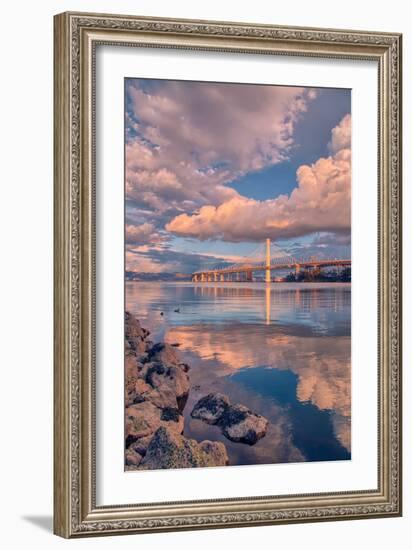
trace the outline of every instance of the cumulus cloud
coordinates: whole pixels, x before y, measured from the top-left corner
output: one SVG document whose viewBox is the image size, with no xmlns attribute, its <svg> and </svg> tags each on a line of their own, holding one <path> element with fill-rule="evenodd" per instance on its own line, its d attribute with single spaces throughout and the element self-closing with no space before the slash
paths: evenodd
<svg viewBox="0 0 412 550">
<path fill-rule="evenodd" d="M 305 88 L 169 81 L 159 83 L 146 90 L 139 80 L 129 80 L 127 91 L 129 104 L 127 125 L 129 130 L 126 148 L 126 197 L 138 205 L 163 214 L 171 208 L 186 212 L 192 212 L 204 205 L 218 205 L 239 196 L 235 190 L 225 187 L 227 183 L 248 172 L 259 170 L 287 159 L 293 145 L 293 134 L 296 122 L 316 95 L 316 91 Z"/>
<path fill-rule="evenodd" d="M 302 259 L 308 259 L 313 256 L 322 259 L 338 257 L 344 259 L 349 259 L 351 256 L 351 235 L 349 231 L 348 233 L 314 233 L 310 240 L 306 239 L 298 240 L 292 243 L 288 242 L 284 243 L 282 248 L 292 256 Z"/>
<path fill-rule="evenodd" d="M 178 235 L 204 240 L 211 239 L 221 239 L 232 242 L 248 241 L 258 241 L 268 237 L 273 239 L 292 238 L 315 232 L 349 233 L 350 229 L 351 211 L 351 182 L 350 115 L 346 115 L 337 127 L 332 130 L 332 138 L 330 148 L 334 153 L 327 158 L 321 158 L 312 165 L 301 165 L 297 171 L 297 186 L 289 196 L 283 194 L 275 199 L 261 201 L 237 195 L 216 206 L 210 204 L 203 206 L 192 215 L 185 213 L 178 215 L 166 225 L 166 229 Z"/>
<path fill-rule="evenodd" d="M 347 113 L 336 127 L 332 129 L 331 135 L 331 140 L 328 145 L 329 151 L 334 154 L 343 149 L 350 149 L 351 145 L 351 115 Z"/>
<path fill-rule="evenodd" d="M 332 247 L 342 246 L 346 247 L 351 245 L 351 237 L 350 233 L 344 234 L 323 233 L 316 236 L 316 238 L 312 241 L 311 246 L 319 246 L 323 247 L 334 246 Z"/>
<path fill-rule="evenodd" d="M 125 232 L 125 240 L 126 244 L 139 245 L 150 244 L 152 245 L 163 242 L 165 241 L 166 237 L 158 232 L 155 227 L 152 223 L 145 222 L 145 223 L 138 225 L 126 225 Z"/>
</svg>

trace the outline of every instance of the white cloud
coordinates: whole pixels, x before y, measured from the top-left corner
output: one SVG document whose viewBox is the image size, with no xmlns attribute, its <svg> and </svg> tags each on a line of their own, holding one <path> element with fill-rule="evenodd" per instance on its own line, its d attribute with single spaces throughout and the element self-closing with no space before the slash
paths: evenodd
<svg viewBox="0 0 412 550">
<path fill-rule="evenodd" d="M 125 236 L 125 240 L 126 244 L 139 245 L 151 244 L 154 245 L 165 241 L 166 237 L 158 232 L 155 227 L 152 223 L 145 222 L 145 223 L 138 225 L 126 225 Z"/>
<path fill-rule="evenodd" d="M 128 123 L 138 134 L 128 140 L 126 147 L 126 197 L 161 214 L 171 208 L 186 212 L 194 211 L 204 205 L 218 205 L 239 196 L 236 191 L 224 185 L 247 172 L 259 170 L 287 159 L 293 143 L 293 133 L 296 122 L 301 114 L 306 111 L 308 102 L 316 97 L 316 91 L 297 87 L 286 87 L 166 81 L 149 93 L 141 88 L 138 80 L 129 82 L 128 94 L 132 107 Z"/>
<path fill-rule="evenodd" d="M 238 195 L 217 206 L 209 205 L 203 206 L 194 215 L 182 214 L 177 216 L 166 225 L 166 229 L 178 235 L 197 238 L 201 240 L 218 239 L 235 242 L 251 240 L 256 241 L 268 237 L 275 239 L 295 237 L 318 231 L 333 232 L 346 232 L 350 231 L 351 215 L 351 161 L 350 138 L 350 115 L 346 115 L 338 126 L 332 130 L 331 148 L 335 153 L 327 158 L 321 158 L 312 165 L 302 165 L 297 171 L 298 187 L 294 189 L 290 196 L 282 195 L 274 199 L 259 201 Z"/>
<path fill-rule="evenodd" d="M 332 133 L 331 140 L 328 145 L 329 151 L 334 154 L 343 149 L 351 149 L 351 114 L 346 114 L 337 126 L 332 130 L 331 135 Z"/>
</svg>

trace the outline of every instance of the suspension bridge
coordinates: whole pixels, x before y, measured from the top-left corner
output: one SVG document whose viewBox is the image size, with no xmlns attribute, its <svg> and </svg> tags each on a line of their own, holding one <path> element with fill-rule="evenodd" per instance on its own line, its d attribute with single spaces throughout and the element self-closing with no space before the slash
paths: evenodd
<svg viewBox="0 0 412 550">
<path fill-rule="evenodd" d="M 265 282 L 272 282 L 272 272 L 288 270 L 295 273 L 295 278 L 298 279 L 301 270 L 317 272 L 326 268 L 342 268 L 351 267 L 351 259 L 343 258 L 317 258 L 313 256 L 306 258 L 297 258 L 288 253 L 270 241 L 270 239 L 266 239 L 262 255 L 262 244 L 247 257 L 243 258 L 240 262 L 210 269 L 197 271 L 192 274 L 192 282 L 219 282 L 242 281 L 254 282 L 255 277 L 263 274 Z"/>
</svg>

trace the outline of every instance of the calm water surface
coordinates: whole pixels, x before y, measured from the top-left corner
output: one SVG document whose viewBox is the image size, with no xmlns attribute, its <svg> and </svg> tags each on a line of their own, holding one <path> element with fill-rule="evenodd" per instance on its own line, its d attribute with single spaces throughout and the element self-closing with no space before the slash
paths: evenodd
<svg viewBox="0 0 412 550">
<path fill-rule="evenodd" d="M 151 332 L 151 340 L 178 344 L 183 360 L 190 365 L 191 390 L 185 409 L 185 435 L 199 441 L 207 439 L 224 441 L 231 465 L 350 459 L 351 425 L 351 285 L 344 283 L 272 283 L 226 283 L 206 284 L 149 282 L 127 282 L 126 287 L 126 306 Z M 231 442 L 222 436 L 218 428 L 190 418 L 190 413 L 196 401 L 211 391 L 226 393 L 233 403 L 241 403 L 267 418 L 270 424 L 266 436 L 253 446 Z"/>
</svg>

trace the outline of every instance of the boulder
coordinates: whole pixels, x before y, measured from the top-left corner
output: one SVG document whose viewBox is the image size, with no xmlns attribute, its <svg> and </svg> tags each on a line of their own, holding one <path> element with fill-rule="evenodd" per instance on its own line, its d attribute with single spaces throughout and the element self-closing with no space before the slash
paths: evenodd
<svg viewBox="0 0 412 550">
<path fill-rule="evenodd" d="M 268 420 L 262 416 L 251 412 L 247 407 L 238 404 L 230 407 L 222 417 L 219 422 L 223 435 L 232 441 L 253 445 L 259 440 L 266 435 L 268 423 Z"/>
<path fill-rule="evenodd" d="M 210 393 L 199 400 L 195 405 L 191 413 L 191 416 L 196 419 L 200 419 L 209 424 L 216 424 L 229 407 L 230 403 L 228 398 L 226 395 L 219 393 Z"/>
<path fill-rule="evenodd" d="M 128 355 L 125 359 L 125 405 L 128 406 L 134 403 L 143 400 L 138 397 L 140 393 L 139 391 L 136 391 L 136 385 L 140 381 L 139 374 L 143 366 L 137 359 L 134 355 Z"/>
<path fill-rule="evenodd" d="M 138 400 L 136 392 L 134 390 L 130 391 L 127 389 L 126 388 L 125 395 L 125 406 L 128 407 L 136 403 Z"/>
<path fill-rule="evenodd" d="M 135 467 L 139 465 L 142 459 L 142 456 L 133 449 L 129 448 L 128 447 L 125 454 L 125 458 L 126 466 L 133 467 Z"/>
<path fill-rule="evenodd" d="M 126 311 L 125 314 L 125 347 L 127 353 L 133 353 L 138 356 L 145 353 L 151 344 L 145 340 L 149 334 L 149 331 L 141 327 L 140 323 L 133 315 Z"/>
<path fill-rule="evenodd" d="M 178 354 L 176 350 L 172 345 L 165 343 L 155 343 L 148 351 L 148 361 L 158 363 L 168 366 L 177 366 L 180 364 L 180 360 Z"/>
<path fill-rule="evenodd" d="M 160 424 L 160 417 L 159 410 L 155 406 L 148 402 L 142 402 L 142 403 L 131 405 L 126 410 L 126 436 L 137 439 L 148 435 L 154 432 Z"/>
<path fill-rule="evenodd" d="M 203 442 L 200 444 L 194 440 L 186 438 L 164 427 L 160 427 L 156 432 L 151 440 L 144 457 L 140 464 L 140 468 L 147 469 L 163 469 L 212 466 L 223 466 L 228 464 L 228 459 L 226 449 L 223 443 L 219 442 Z"/>
<path fill-rule="evenodd" d="M 161 392 L 146 382 L 144 378 L 139 377 L 130 384 L 126 383 L 126 388 L 130 393 L 131 396 L 134 392 L 134 402 L 137 403 L 144 401 L 149 401 L 157 407 L 162 409 L 166 407 L 177 407 L 177 397 L 174 388 L 169 385 L 164 384 L 160 386 Z M 142 372 L 147 372 L 147 370 Z"/>
<path fill-rule="evenodd" d="M 214 465 L 228 465 L 229 461 L 225 445 L 221 442 L 205 440 L 199 444 L 202 451 L 206 453 L 210 458 L 213 461 Z"/>
<path fill-rule="evenodd" d="M 191 417 L 203 420 L 207 423 L 219 426 L 224 436 L 233 441 L 253 445 L 266 434 L 268 423 L 267 419 L 260 415 L 254 413 L 243 405 L 239 404 L 232 405 L 226 395 L 218 393 L 211 393 L 200 399 L 195 405 L 191 413 Z"/>
<path fill-rule="evenodd" d="M 164 421 L 170 421 L 179 422 L 181 415 L 180 411 L 175 407 L 167 407 L 162 409 L 161 416 L 161 420 Z"/>
<path fill-rule="evenodd" d="M 138 362 L 136 357 L 133 355 L 126 355 L 125 360 L 125 372 L 126 382 L 134 381 L 139 377 L 139 372 L 142 368 L 142 363 Z"/>
<path fill-rule="evenodd" d="M 178 407 L 178 403 L 175 392 L 169 387 L 165 385 L 159 389 L 155 389 L 151 388 L 151 390 L 141 395 L 145 400 L 149 401 L 161 409 L 172 408 Z"/>
<path fill-rule="evenodd" d="M 145 340 L 150 333 L 150 331 L 142 327 L 139 322 L 134 315 L 127 311 L 125 313 L 125 335 L 126 339 L 131 340 L 137 337 Z"/>
<path fill-rule="evenodd" d="M 140 455 L 143 456 L 145 455 L 148 447 L 153 436 L 153 434 L 148 435 L 148 436 L 137 439 L 134 443 L 131 444 L 129 448 L 131 449 Z"/>
<path fill-rule="evenodd" d="M 188 395 L 190 387 L 188 375 L 178 366 L 167 366 L 162 363 L 152 362 L 145 365 L 145 381 L 161 393 L 166 392 L 168 387 L 175 395 L 178 399 Z"/>
<path fill-rule="evenodd" d="M 138 378 L 134 381 L 134 384 L 133 388 L 137 394 L 144 394 L 144 393 L 152 391 L 152 389 L 150 385 L 145 382 L 142 378 Z"/>
<path fill-rule="evenodd" d="M 166 418 L 162 413 L 164 412 L 149 401 L 143 401 L 143 402 L 129 406 L 126 410 L 126 440 L 129 444 L 133 443 L 138 439 L 152 434 L 161 426 L 165 426 L 173 432 L 182 433 L 184 425 L 184 420 L 181 414 Z"/>
<path fill-rule="evenodd" d="M 188 364 L 184 363 L 180 363 L 179 365 L 182 370 L 186 373 L 189 372 L 190 368 L 191 368 Z"/>
</svg>

